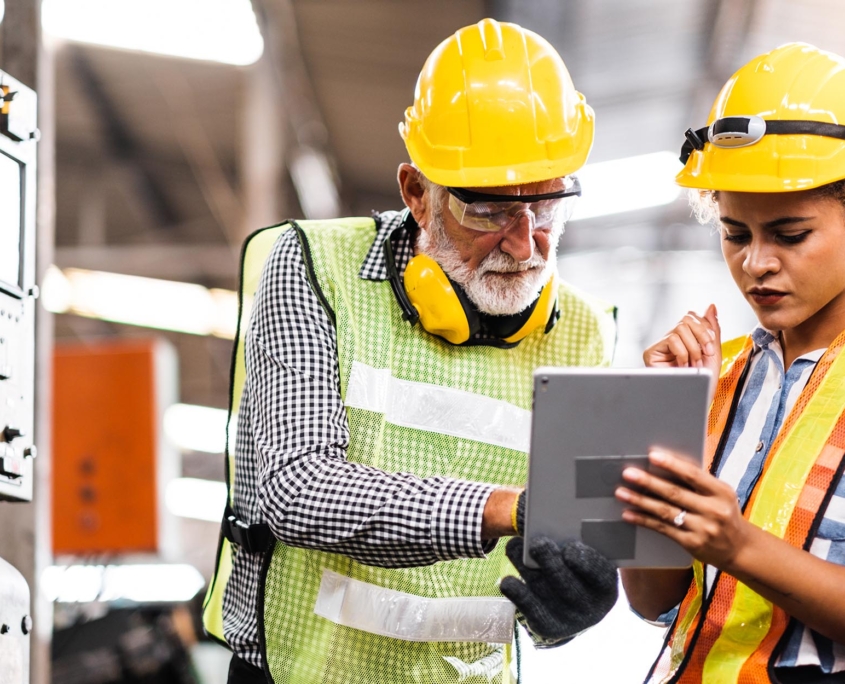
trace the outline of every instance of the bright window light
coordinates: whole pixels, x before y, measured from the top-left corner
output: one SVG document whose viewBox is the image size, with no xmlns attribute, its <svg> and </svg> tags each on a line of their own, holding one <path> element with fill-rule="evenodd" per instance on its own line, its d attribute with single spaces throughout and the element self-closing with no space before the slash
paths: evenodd
<svg viewBox="0 0 845 684">
<path fill-rule="evenodd" d="M 576 174 L 581 182 L 582 192 L 571 220 L 586 219 L 669 204 L 679 196 L 681 189 L 674 182 L 674 178 L 681 165 L 675 152 L 658 152 L 649 154 L 587 165 Z"/>
<path fill-rule="evenodd" d="M 63 603 L 104 602 L 124 600 L 140 603 L 157 602 L 179 602 L 191 600 L 204 586 L 205 580 L 195 567 L 185 564 L 137 564 L 133 565 L 88 565 L 52 566 L 45 569 L 41 578 L 41 587 L 44 594 L 49 600 Z"/>
<path fill-rule="evenodd" d="M 228 413 L 226 410 L 202 406 L 183 404 L 174 404 L 165 409 L 164 420 L 164 431 L 168 438 L 181 449 L 218 454 L 222 454 L 225 449 L 226 426 Z M 234 443 L 234 431 L 229 438 Z"/>
<path fill-rule="evenodd" d="M 235 292 L 218 289 L 208 289 L 200 285 L 79 269 L 60 269 L 50 266 L 42 284 L 44 308 L 54 313 L 68 313 L 133 325 L 200 335 L 212 335 L 232 340 L 236 333 L 238 298 Z"/>
<path fill-rule="evenodd" d="M 44 0 L 42 8 L 42 24 L 45 32 L 58 38 L 118 48 L 238 65 L 249 65 L 258 60 L 263 52 L 263 42 L 250 0 Z"/>
<path fill-rule="evenodd" d="M 170 513 L 177 516 L 220 523 L 222 519 L 227 497 L 226 485 L 222 482 L 192 478 L 178 478 L 171 481 L 168 485 L 165 492 L 165 503 Z"/>
<path fill-rule="evenodd" d="M 2 22 L 4 16 L 5 10 L 5 5 L 3 0 L 0 0 L 0 22 Z"/>
</svg>

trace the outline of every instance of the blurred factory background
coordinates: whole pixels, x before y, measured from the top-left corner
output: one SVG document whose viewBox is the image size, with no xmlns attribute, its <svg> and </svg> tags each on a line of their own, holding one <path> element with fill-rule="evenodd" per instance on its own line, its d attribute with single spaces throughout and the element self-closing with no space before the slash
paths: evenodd
<svg viewBox="0 0 845 684">
<path fill-rule="evenodd" d="M 137 682 L 224 683 L 228 654 L 202 637 L 196 615 L 212 566 L 225 493 L 223 460 L 231 346 L 236 324 L 239 247 L 249 232 L 287 218 L 356 215 L 400 207 L 395 168 L 407 157 L 396 127 L 412 100 L 415 80 L 428 52 L 455 29 L 489 16 L 533 28 L 556 46 L 597 117 L 596 144 L 581 178 L 585 195 L 561 242 L 560 261 L 563 278 L 620 306 L 617 366 L 637 366 L 641 351 L 688 310 L 716 301 L 726 335 L 742 334 L 752 323 L 730 281 L 711 230 L 692 220 L 686 198 L 672 184 L 684 129 L 702 126 L 720 84 L 746 59 L 788 41 L 802 40 L 845 54 L 845 6 L 838 0 L 292 0 L 5 0 L 0 0 L 0 67 L 39 94 L 38 282 L 41 288 L 38 318 L 36 432 L 39 441 L 34 504 L 0 504 L 0 555 L 25 572 L 36 603 L 31 682 L 38 684 Z M 640 681 L 662 637 L 662 631 L 636 621 L 621 601 L 605 623 L 564 649 L 523 653 L 526 681 Z M 608 639 L 622 639 L 613 663 L 600 656 Z"/>
</svg>

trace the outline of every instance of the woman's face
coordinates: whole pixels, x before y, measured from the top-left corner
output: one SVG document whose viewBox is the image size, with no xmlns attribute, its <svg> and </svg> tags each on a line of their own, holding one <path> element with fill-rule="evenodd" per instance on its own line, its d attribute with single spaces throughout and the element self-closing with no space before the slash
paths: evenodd
<svg viewBox="0 0 845 684">
<path fill-rule="evenodd" d="M 809 191 L 781 193 L 720 192 L 718 196 L 722 251 L 735 282 L 755 312 L 763 327 L 818 346 L 799 352 L 827 346 L 845 326 L 845 208 L 836 199 L 814 195 Z"/>
</svg>

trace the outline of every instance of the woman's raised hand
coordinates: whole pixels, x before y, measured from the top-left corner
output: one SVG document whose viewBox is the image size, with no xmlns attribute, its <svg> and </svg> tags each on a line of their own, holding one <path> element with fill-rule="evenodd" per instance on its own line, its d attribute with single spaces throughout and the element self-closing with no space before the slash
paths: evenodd
<svg viewBox="0 0 845 684">
<path fill-rule="evenodd" d="M 715 305 L 711 303 L 702 316 L 690 310 L 670 332 L 644 352 L 643 359 L 647 367 L 691 367 L 708 368 L 717 378 L 721 367 L 721 333 Z"/>
</svg>

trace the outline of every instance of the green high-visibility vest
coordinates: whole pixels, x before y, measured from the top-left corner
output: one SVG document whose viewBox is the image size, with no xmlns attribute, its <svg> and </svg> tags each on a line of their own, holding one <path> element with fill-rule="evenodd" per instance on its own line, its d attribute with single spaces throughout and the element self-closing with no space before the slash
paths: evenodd
<svg viewBox="0 0 845 684">
<path fill-rule="evenodd" d="M 534 369 L 540 365 L 595 366 L 610 364 L 615 337 L 614 309 L 561 282 L 557 299 L 561 318 L 548 333 L 536 330 L 511 350 L 488 346 L 455 346 L 403 321 L 388 281 L 363 280 L 357 274 L 377 234 L 374 219 L 356 218 L 282 225 L 255 233 L 245 244 L 242 267 L 242 311 L 234 361 L 232 406 L 237 410 L 245 376 L 243 338 L 250 306 L 264 263 L 281 231 L 295 229 L 306 254 L 310 281 L 336 327 L 340 384 L 349 422 L 350 438 L 347 459 L 391 472 L 412 473 L 422 478 L 436 475 L 506 485 L 523 485 L 526 479 L 526 455 Z M 390 569 L 363 565 L 343 555 L 287 546 L 277 540 L 266 558 L 265 582 L 260 589 L 266 662 L 275 683 L 474 682 L 500 681 L 501 647 L 486 629 L 485 616 L 500 610 L 498 582 L 508 567 L 502 543 L 485 559 L 448 560 L 425 567 Z M 210 634 L 222 639 L 222 598 L 232 565 L 232 545 L 222 540 L 217 573 L 206 598 L 205 625 Z"/>
</svg>

